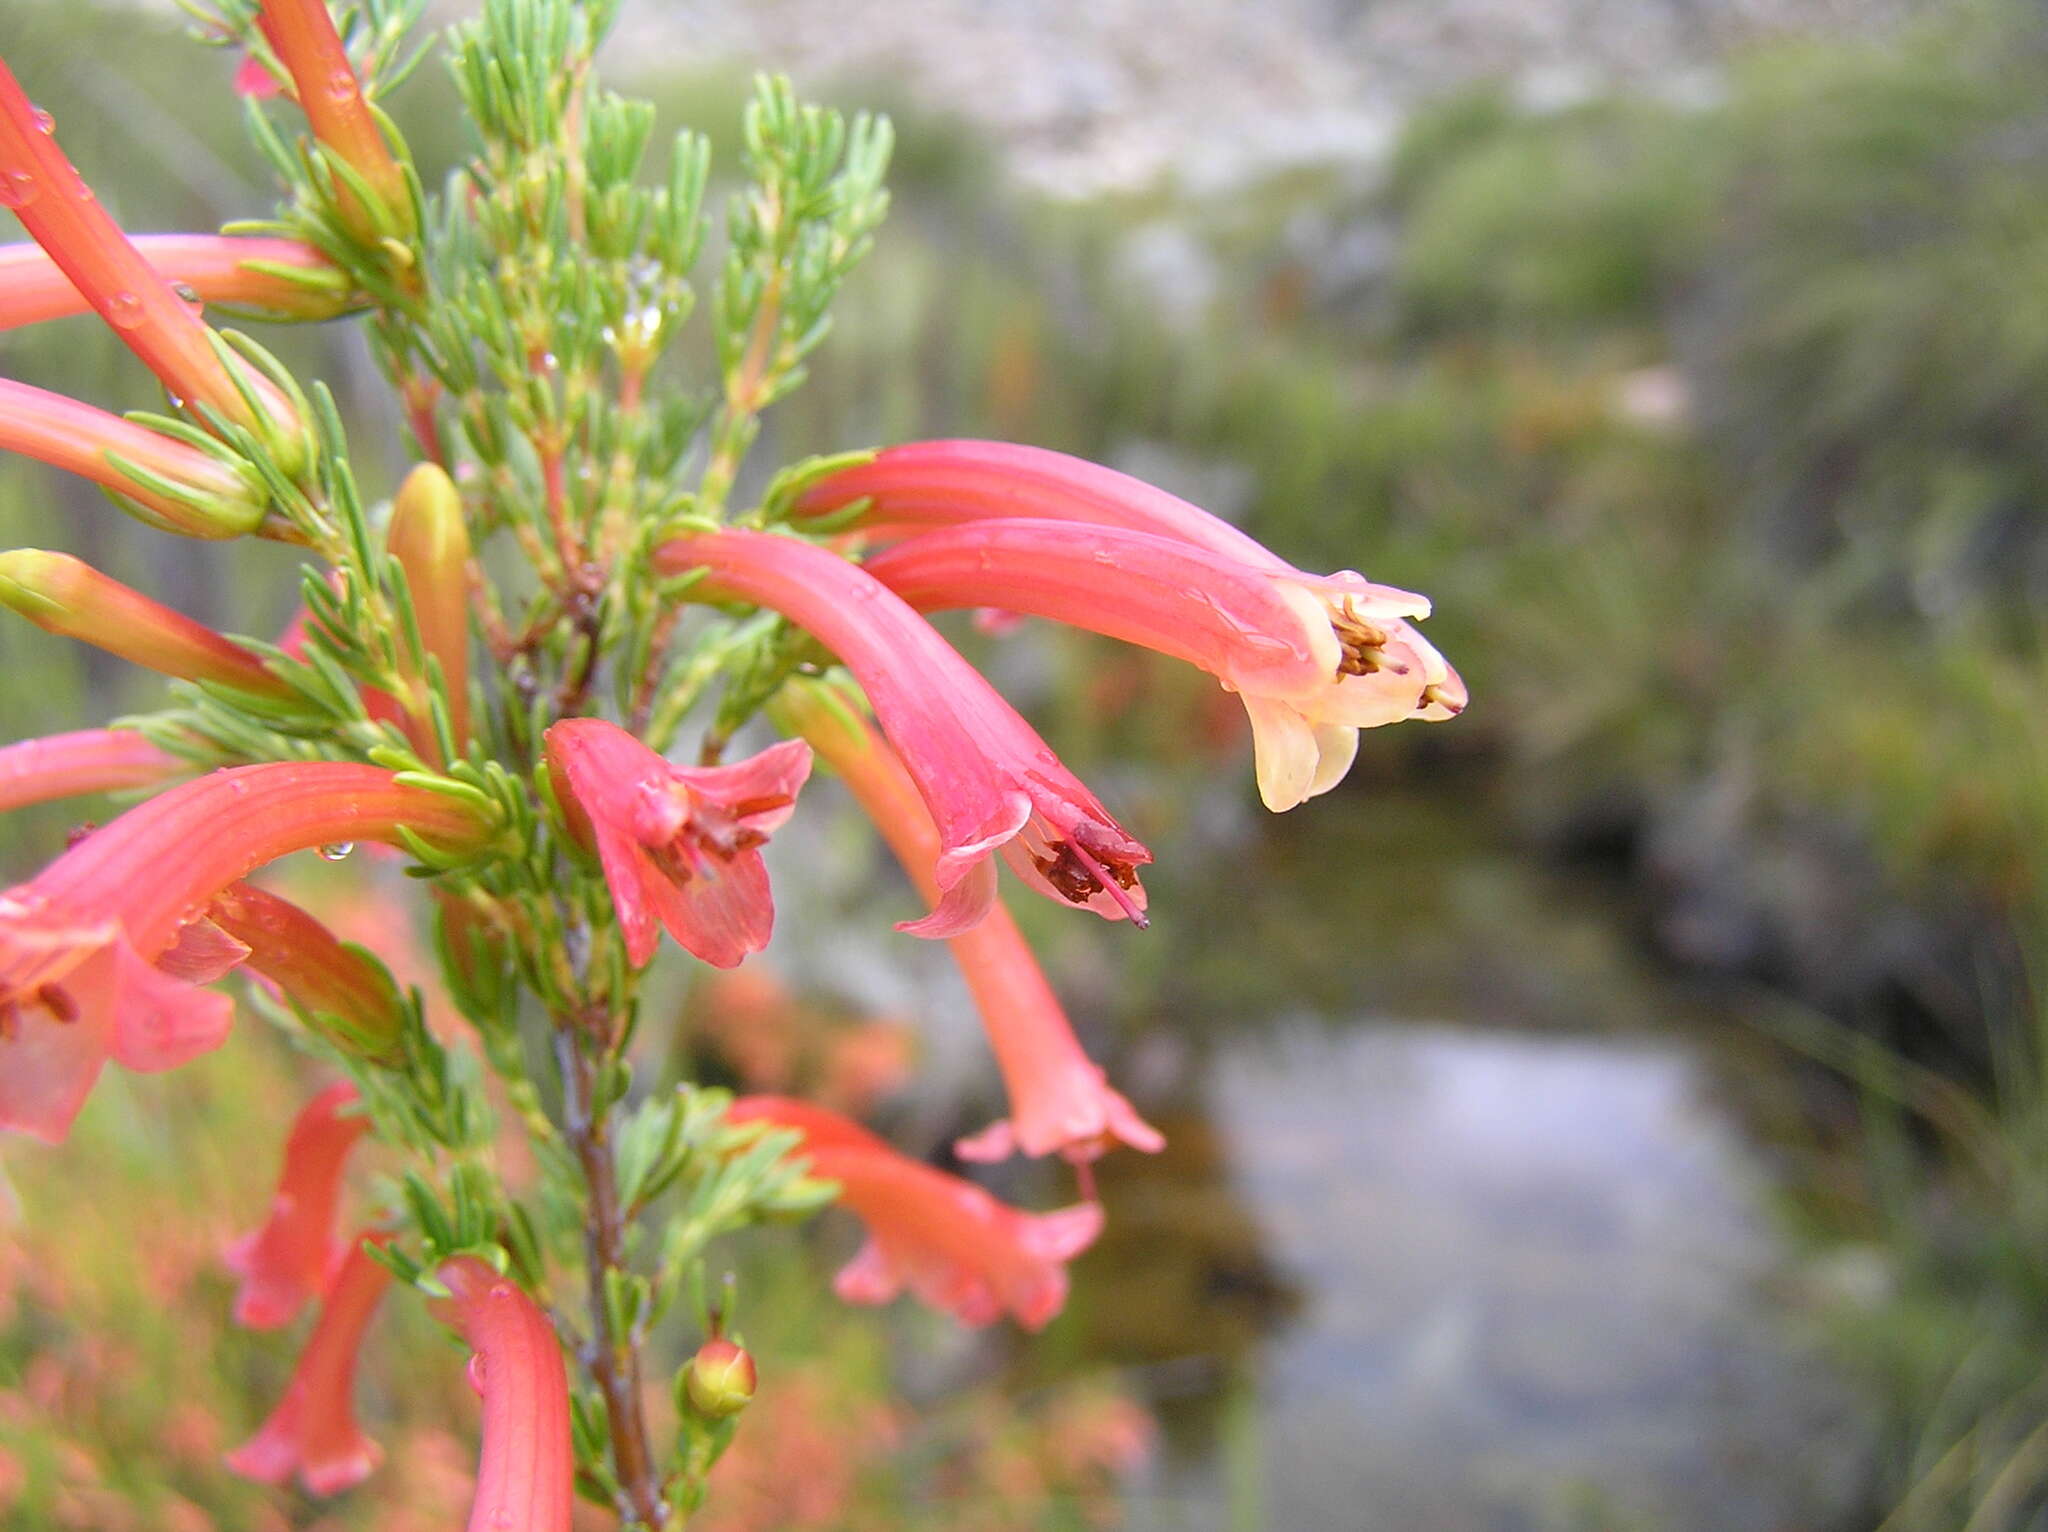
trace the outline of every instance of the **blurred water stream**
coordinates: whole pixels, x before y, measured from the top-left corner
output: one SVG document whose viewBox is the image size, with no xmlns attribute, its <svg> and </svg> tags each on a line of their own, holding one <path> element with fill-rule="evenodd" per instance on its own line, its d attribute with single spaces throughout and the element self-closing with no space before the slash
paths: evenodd
<svg viewBox="0 0 2048 1532">
<path fill-rule="evenodd" d="M 1672 1532 L 1830 1527 L 1848 1515 L 1868 1460 L 1852 1399 L 1818 1356 L 1811 1275 L 1772 1216 L 1778 1158 L 1761 1138 L 1784 1072 L 1740 1025 L 1640 959 L 1628 912 L 1598 880 L 1545 871 L 1470 808 L 1364 790 L 1261 828 L 1256 857 L 1283 880 L 1270 900 L 1221 899 L 1183 924 L 1169 918 L 1160 1032 L 1135 1060 L 1177 1074 L 1184 1108 L 1161 1118 L 1174 1144 L 1159 1161 L 1121 1154 L 1103 1163 L 1111 1232 L 1078 1276 L 1093 1348 L 1130 1364 L 1152 1384 L 1169 1443 L 1130 1503 L 1133 1531 L 1626 1528 Z M 1290 953 L 1328 955 L 1306 975 Z"/>
</svg>

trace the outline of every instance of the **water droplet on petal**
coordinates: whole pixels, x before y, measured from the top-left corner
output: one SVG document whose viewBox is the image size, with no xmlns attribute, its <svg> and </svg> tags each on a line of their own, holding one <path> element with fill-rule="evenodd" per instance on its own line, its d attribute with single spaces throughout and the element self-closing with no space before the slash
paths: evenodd
<svg viewBox="0 0 2048 1532">
<path fill-rule="evenodd" d="M 319 856 L 331 862 L 339 862 L 348 857 L 354 850 L 354 842 L 335 842 L 321 845 L 318 849 Z"/>
<path fill-rule="evenodd" d="M 134 330 L 144 323 L 146 312 L 141 298 L 133 292 L 122 291 L 113 294 L 105 302 L 103 311 L 106 321 L 115 328 L 124 331 Z"/>
<path fill-rule="evenodd" d="M 345 102 L 358 95 L 359 87 L 355 75 L 349 69 L 344 68 L 333 71 L 326 86 L 330 98 L 337 103 Z"/>
<path fill-rule="evenodd" d="M 43 108 L 32 108 L 32 118 L 38 130 L 46 134 L 54 133 L 55 121 L 53 114 Z"/>
<path fill-rule="evenodd" d="M 482 1352 L 471 1355 L 466 1368 L 467 1380 L 474 1391 L 480 1395 L 484 1392 L 486 1377 L 486 1360 Z"/>
<path fill-rule="evenodd" d="M 10 170 L 0 173 L 0 206 L 16 209 L 26 206 L 38 195 L 40 188 L 33 175 L 26 171 Z"/>
<path fill-rule="evenodd" d="M 487 1296 L 491 1299 L 501 1301 L 512 1298 L 516 1291 L 509 1283 L 500 1282 L 493 1285 L 488 1291 Z"/>
<path fill-rule="evenodd" d="M 553 352 L 546 352 L 540 358 L 540 364 L 543 370 L 551 372 L 558 370 L 560 365 L 558 357 Z"/>
</svg>

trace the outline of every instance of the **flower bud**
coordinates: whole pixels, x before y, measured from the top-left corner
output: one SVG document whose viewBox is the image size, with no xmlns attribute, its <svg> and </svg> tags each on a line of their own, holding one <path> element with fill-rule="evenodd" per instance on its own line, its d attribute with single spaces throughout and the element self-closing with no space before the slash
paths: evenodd
<svg viewBox="0 0 2048 1532">
<path fill-rule="evenodd" d="M 129 661 L 180 679 L 210 682 L 265 696 L 289 697 L 290 686 L 266 669 L 259 656 L 199 623 L 160 604 L 69 555 L 33 548 L 0 553 L 0 601 L 47 631 L 87 642 Z"/>
<path fill-rule="evenodd" d="M 153 527 L 179 535 L 211 539 L 233 538 L 255 531 L 263 519 L 269 498 L 258 473 L 223 444 L 182 438 L 52 392 L 0 378 L 0 450 L 18 452 L 65 471 L 89 478 L 117 496 L 123 507 Z"/>
<path fill-rule="evenodd" d="M 707 1339 L 683 1370 L 681 1400 L 701 1415 L 719 1420 L 736 1414 L 746 1407 L 755 1394 L 757 1381 L 755 1362 L 747 1351 L 724 1338 Z"/>
<path fill-rule="evenodd" d="M 386 542 L 404 570 L 425 659 L 430 656 L 440 664 L 451 730 L 458 748 L 466 742 L 468 731 L 468 563 L 470 545 L 459 492 L 447 473 L 437 465 L 422 462 L 410 471 L 395 497 Z"/>
</svg>

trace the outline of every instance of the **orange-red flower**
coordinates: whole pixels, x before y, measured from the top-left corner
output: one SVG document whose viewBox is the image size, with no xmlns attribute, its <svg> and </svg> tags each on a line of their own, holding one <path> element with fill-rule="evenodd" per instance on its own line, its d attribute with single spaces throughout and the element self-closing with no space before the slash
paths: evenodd
<svg viewBox="0 0 2048 1532">
<path fill-rule="evenodd" d="M 184 772 L 187 764 L 150 743 L 142 734 L 130 729 L 93 729 L 24 740 L 0 749 L 0 811 L 63 798 L 152 785 Z"/>
<path fill-rule="evenodd" d="M 226 1462 L 234 1472 L 262 1483 L 282 1484 L 295 1475 L 309 1494 L 334 1495 L 366 1479 L 381 1460 L 381 1450 L 362 1430 L 353 1411 L 353 1380 L 361 1341 L 392 1274 L 364 1248 L 390 1237 L 373 1234 L 358 1238 L 335 1275 L 316 1322 L 279 1404 L 251 1439 L 227 1455 Z"/>
<path fill-rule="evenodd" d="M 368 206 L 346 182 L 338 190 L 338 205 L 358 236 L 373 242 L 388 235 L 408 236 L 414 228 L 414 210 L 404 171 L 392 153 L 336 29 L 325 0 L 262 0 L 259 23 L 264 37 L 292 78 L 292 91 L 316 139 L 369 195 Z"/>
<path fill-rule="evenodd" d="M 944 639 L 899 598 L 849 561 L 808 542 L 738 528 L 673 540 L 657 551 L 656 563 L 665 573 L 709 572 L 690 592 L 692 599 L 741 599 L 778 611 L 816 636 L 853 672 L 939 828 L 941 847 L 934 872 L 942 898 L 931 915 L 904 928 L 923 936 L 950 936 L 984 917 L 995 899 L 990 853 L 998 851 L 1027 883 L 1049 897 L 1142 925 L 1145 898 L 1135 870 L 1151 856 L 1066 769 L 1042 739 Z"/>
<path fill-rule="evenodd" d="M 237 537 L 254 530 L 264 516 L 268 497 L 256 472 L 211 438 L 184 440 L 56 393 L 0 378 L 0 450 L 16 452 L 92 480 L 119 497 L 123 507 L 154 527 L 180 535 L 213 539 Z"/>
<path fill-rule="evenodd" d="M 1118 1140 L 1151 1153 L 1164 1141 L 1108 1083 L 1102 1070 L 1086 1056 L 1063 1009 L 1008 911 L 998 900 L 981 923 L 950 938 L 948 945 L 971 991 L 1001 1070 L 1011 1105 L 1011 1117 L 955 1147 L 964 1159 L 1003 1159 L 1015 1148 L 1033 1156 L 1059 1151 L 1073 1158 L 1093 1158 Z M 816 683 L 793 681 L 771 703 L 771 716 L 803 737 L 841 777 L 927 900 L 936 903 L 940 896 L 935 875 L 939 835 L 900 760 L 867 724 Z"/>
<path fill-rule="evenodd" d="M 599 857 L 632 962 L 638 966 L 652 960 L 662 926 L 687 950 L 716 967 L 731 967 L 766 944 L 772 930 L 774 904 L 759 848 L 788 818 L 811 766 L 810 749 L 790 740 L 730 766 L 697 768 L 674 765 L 619 727 L 593 718 L 558 722 L 545 732 L 545 749 L 555 792 L 575 836 Z"/>
<path fill-rule="evenodd" d="M 435 1274 L 451 1295 L 442 1312 L 474 1350 L 469 1376 L 483 1399 L 482 1444 L 468 1532 L 568 1532 L 572 1517 L 574 1468 L 565 1363 L 559 1340 L 548 1320 L 524 1292 L 475 1257 L 458 1257 L 443 1264 Z"/>
<path fill-rule="evenodd" d="M 277 1328 L 290 1322 L 304 1303 L 322 1295 L 345 1252 L 333 1235 L 343 1173 L 349 1153 L 369 1127 L 359 1110 L 360 1098 L 354 1084 L 342 1081 L 320 1092 L 298 1113 L 286 1142 L 283 1168 L 267 1219 L 258 1230 L 234 1242 L 225 1253 L 226 1264 L 241 1280 L 232 1311 L 236 1323 L 253 1329 Z"/>
<path fill-rule="evenodd" d="M 1353 571 L 1324 576 L 1301 572 L 1240 530 L 1179 498 L 1111 469 L 1043 449 L 995 442 L 933 441 L 892 448 L 811 488 L 798 509 L 823 516 L 857 507 L 856 524 L 878 536 L 949 528 L 873 560 L 876 575 L 921 606 L 990 605 L 1049 616 L 1155 647 L 1205 666 L 1242 694 L 1254 730 L 1260 792 L 1269 809 L 1284 810 L 1336 785 L 1353 762 L 1359 730 L 1409 718 L 1439 722 L 1462 711 L 1467 701 L 1463 682 L 1412 624 L 1431 611 L 1426 598 L 1365 580 Z M 1304 677 L 1291 661 L 1307 643 L 1317 673 Z M 1262 618 L 1255 609 L 1278 598 L 1292 611 Z"/>
<path fill-rule="evenodd" d="M 0 894 L 0 1124 L 60 1142 L 109 1056 L 131 1070 L 165 1070 L 221 1044 L 232 1017 L 228 996 L 199 989 L 246 957 L 248 950 L 200 917 L 210 899 L 255 867 L 294 850 L 361 839 L 402 843 L 406 832 L 452 848 L 480 848 L 491 830 L 470 807 L 447 795 L 399 781 L 391 770 L 349 762 L 271 763 L 221 770 L 165 791 L 85 838 L 29 881 Z"/>
<path fill-rule="evenodd" d="M 763 1122 L 801 1132 L 812 1175 L 841 1183 L 841 1201 L 864 1221 L 870 1239 L 835 1280 L 835 1292 L 851 1303 L 885 1303 L 905 1290 L 970 1325 L 987 1325 L 1006 1312 L 1027 1329 L 1039 1330 L 1063 1308 L 1067 1289 L 1066 1262 L 1093 1242 L 1103 1225 L 1100 1205 L 1089 1202 L 1045 1214 L 1027 1214 L 997 1201 L 981 1188 L 903 1155 L 853 1121 L 785 1096 L 740 1097 L 727 1109 L 728 1122 Z"/>
<path fill-rule="evenodd" d="M 291 687 L 268 669 L 259 655 L 66 554 L 36 549 L 0 551 L 0 602 L 51 633 L 84 641 L 134 663 L 173 677 L 208 682 L 272 698 L 291 697 Z"/>
<path fill-rule="evenodd" d="M 204 919 L 246 950 L 245 966 L 291 1004 L 312 1029 L 334 1044 L 360 1056 L 394 1064 L 400 1055 L 406 1008 L 393 975 L 382 960 L 360 946 L 342 940 L 309 913 L 287 900 L 239 880 L 206 905 Z"/>
<path fill-rule="evenodd" d="M 133 235 L 131 242 L 157 276 L 201 303 L 217 303 L 270 318 L 310 320 L 332 318 L 350 307 L 348 280 L 316 250 L 300 241 L 273 237 L 184 234 Z M 33 242 L 0 246 L 0 331 L 89 311 L 90 303 L 46 252 Z"/>
<path fill-rule="evenodd" d="M 18 82 L 0 60 L 0 198 L 99 315 L 180 402 L 210 408 L 265 441 L 289 471 L 304 459 L 303 427 L 294 405 L 270 380 L 244 364 L 226 361 L 211 330 L 129 241 L 57 145 L 48 116 L 37 111 Z"/>
</svg>

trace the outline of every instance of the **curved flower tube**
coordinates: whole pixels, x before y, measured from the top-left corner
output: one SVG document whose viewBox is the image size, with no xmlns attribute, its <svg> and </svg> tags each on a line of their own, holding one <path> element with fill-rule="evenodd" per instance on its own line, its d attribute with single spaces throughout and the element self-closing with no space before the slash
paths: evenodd
<svg viewBox="0 0 2048 1532">
<path fill-rule="evenodd" d="M 126 508 L 153 527 L 180 535 L 215 539 L 237 537 L 254 530 L 264 516 L 268 496 L 256 474 L 217 444 L 208 449 L 59 394 L 0 378 L 0 450 L 16 452 L 89 479 L 123 498 Z"/>
<path fill-rule="evenodd" d="M 354 1372 L 363 1335 L 392 1276 L 366 1249 L 389 1240 L 389 1235 L 371 1234 L 358 1238 L 341 1264 L 280 1403 L 250 1440 L 225 1456 L 227 1465 L 237 1474 L 261 1483 L 282 1484 L 295 1475 L 308 1493 L 324 1496 L 340 1493 L 367 1478 L 381 1461 L 381 1450 L 360 1428 L 353 1409 Z"/>
<path fill-rule="evenodd" d="M 156 784 L 187 771 L 190 765 L 156 747 L 142 734 L 132 729 L 94 729 L 29 739 L 0 748 L 0 812 L 42 802 Z"/>
<path fill-rule="evenodd" d="M 368 1119 L 356 1110 L 361 1100 L 353 1083 L 340 1082 L 318 1093 L 298 1114 L 286 1140 L 283 1167 L 267 1219 L 258 1230 L 233 1242 L 224 1253 L 226 1264 L 241 1280 L 232 1311 L 235 1323 L 251 1329 L 273 1329 L 290 1323 L 304 1303 L 322 1295 L 345 1252 L 333 1235 L 343 1172 L 350 1151 L 368 1129 Z"/>
<path fill-rule="evenodd" d="M 183 930 L 213 897 L 255 867 L 295 850 L 361 839 L 403 843 L 407 832 L 451 849 L 481 848 L 492 830 L 473 810 L 452 797 L 398 781 L 392 771 L 350 762 L 270 763 L 225 769 L 175 787 L 126 812 L 64 853 L 31 880 L 0 894 L 0 1124 L 60 1142 L 108 1057 L 141 1072 L 172 1068 L 222 1043 L 233 1015 L 228 996 L 198 989 L 240 961 L 247 949 L 220 936 L 181 943 Z"/>
<path fill-rule="evenodd" d="M 373 242 L 386 235 L 409 236 L 414 228 L 413 204 L 404 173 L 387 144 L 328 11 L 326 0 L 261 0 L 259 23 L 264 37 L 291 76 L 294 95 L 316 140 L 361 181 L 375 201 L 366 209 L 352 190 L 342 186 L 338 202 L 359 236 Z"/>
<path fill-rule="evenodd" d="M 401 1061 L 407 1012 L 396 982 L 382 961 L 359 945 L 339 940 L 326 926 L 292 902 L 245 882 L 236 882 L 207 905 L 203 919 L 245 950 L 244 964 L 285 999 L 311 1027 L 330 1042 L 361 1057 L 392 1064 Z"/>
<path fill-rule="evenodd" d="M 736 598 L 773 609 L 811 632 L 845 663 L 869 698 L 880 725 L 908 769 L 940 832 L 941 848 L 934 873 L 942 898 L 931 916 L 902 928 L 924 936 L 953 936 L 984 918 L 996 895 L 988 856 L 997 849 L 1028 884 L 1049 897 L 1143 925 L 1144 895 L 1135 869 L 1152 858 L 1061 763 L 1040 737 L 928 623 L 865 572 L 823 548 L 790 537 L 730 529 L 670 541 L 656 552 L 656 564 L 664 573 L 709 572 L 689 593 L 692 599 Z"/>
<path fill-rule="evenodd" d="M 294 694 L 289 684 L 268 670 L 260 656 L 200 623 L 157 602 L 70 555 L 35 549 L 0 551 L 0 602 L 50 633 L 84 641 L 135 664 L 180 679 L 209 682 L 272 698 L 289 698 Z"/>
<path fill-rule="evenodd" d="M 1115 526 L 1007 517 L 923 533 L 882 551 L 866 562 L 869 572 L 921 611 L 986 606 L 1057 620 L 1173 655 L 1206 670 L 1242 697 L 1253 725 L 1258 779 L 1267 806 L 1281 811 L 1334 786 L 1352 763 L 1358 730 L 1422 716 L 1451 716 L 1444 706 L 1453 677 L 1435 650 L 1405 620 L 1429 610 L 1423 598 L 1358 580 L 1330 606 L 1305 576 L 1230 559 L 1185 541 Z"/>
<path fill-rule="evenodd" d="M 1163 1148 L 1164 1140 L 1107 1081 L 1103 1070 L 1089 1059 L 1020 930 L 999 899 L 981 923 L 949 939 L 949 948 L 969 987 L 1004 1079 L 1012 1116 L 954 1147 L 963 1160 L 1003 1159 L 1015 1149 L 1034 1156 L 1059 1152 L 1076 1159 L 1092 1159 L 1119 1141 L 1149 1153 Z M 845 782 L 924 897 L 935 905 L 941 897 L 934 875 L 939 849 L 939 834 L 901 762 L 882 739 L 819 683 L 797 680 L 787 683 L 768 708 L 777 725 L 802 736 Z"/>
<path fill-rule="evenodd" d="M 575 837 L 600 859 L 631 961 L 638 967 L 652 960 L 662 926 L 687 950 L 716 967 L 731 968 L 766 944 L 772 932 L 773 907 L 767 872 L 758 849 L 789 817 L 811 766 L 810 749 L 790 740 L 728 767 L 691 768 L 673 765 L 623 729 L 598 719 L 571 719 L 554 724 L 544 735 L 545 753 L 559 803 Z"/>
<path fill-rule="evenodd" d="M 813 1175 L 841 1183 L 841 1201 L 862 1219 L 870 1240 L 835 1279 L 835 1291 L 846 1301 L 867 1304 L 887 1303 L 903 1290 L 973 1326 L 985 1325 L 1006 1312 L 1027 1329 L 1039 1330 L 1062 1310 L 1067 1290 L 1065 1263 L 1090 1245 L 1103 1227 L 1101 1208 L 1091 1201 L 1047 1214 L 1028 1214 L 1007 1206 L 973 1184 L 911 1159 L 853 1122 L 807 1103 L 786 1097 L 752 1096 L 735 1099 L 725 1116 L 732 1123 L 763 1122 L 800 1132 Z"/>
<path fill-rule="evenodd" d="M 881 535 L 1017 518 L 1091 524 L 1177 540 L 1277 577 L 1282 585 L 1321 605 L 1341 655 L 1323 690 L 1304 706 L 1242 688 L 1258 744 L 1260 792 L 1269 809 L 1286 810 L 1341 781 L 1355 755 L 1358 729 L 1408 718 L 1437 722 L 1462 712 L 1468 699 L 1463 682 L 1409 622 L 1428 615 L 1430 604 L 1422 596 L 1371 583 L 1351 570 L 1323 577 L 1298 570 L 1245 533 L 1200 508 L 1132 477 L 1067 455 L 1020 445 L 975 441 L 935 441 L 890 448 L 813 486 L 798 502 L 799 513 L 823 517 L 859 508 L 851 524 Z"/>
<path fill-rule="evenodd" d="M 346 278 L 314 248 L 298 240 L 269 237 L 190 234 L 131 235 L 131 243 L 161 280 L 189 290 L 194 299 L 278 319 L 317 320 L 347 312 L 351 298 Z M 33 242 L 0 246 L 0 331 L 88 312 L 91 305 L 52 258 Z"/>
<path fill-rule="evenodd" d="M 566 1371 L 561 1345 L 549 1321 L 526 1294 L 479 1259 L 465 1256 L 446 1261 L 435 1274 L 452 1295 L 441 1311 L 474 1350 L 469 1376 L 483 1399 L 483 1439 L 468 1532 L 570 1532 L 573 1503 L 573 1459 Z"/>
<path fill-rule="evenodd" d="M 29 233 L 132 352 L 153 371 L 176 400 L 209 407 L 266 441 L 290 470 L 304 458 L 303 428 L 294 405 L 269 379 L 242 364 L 231 365 L 216 347 L 216 336 L 130 242 L 57 145 L 47 117 L 39 116 L 20 84 L 0 60 L 0 181 L 5 181 L 6 202 Z"/>
</svg>

